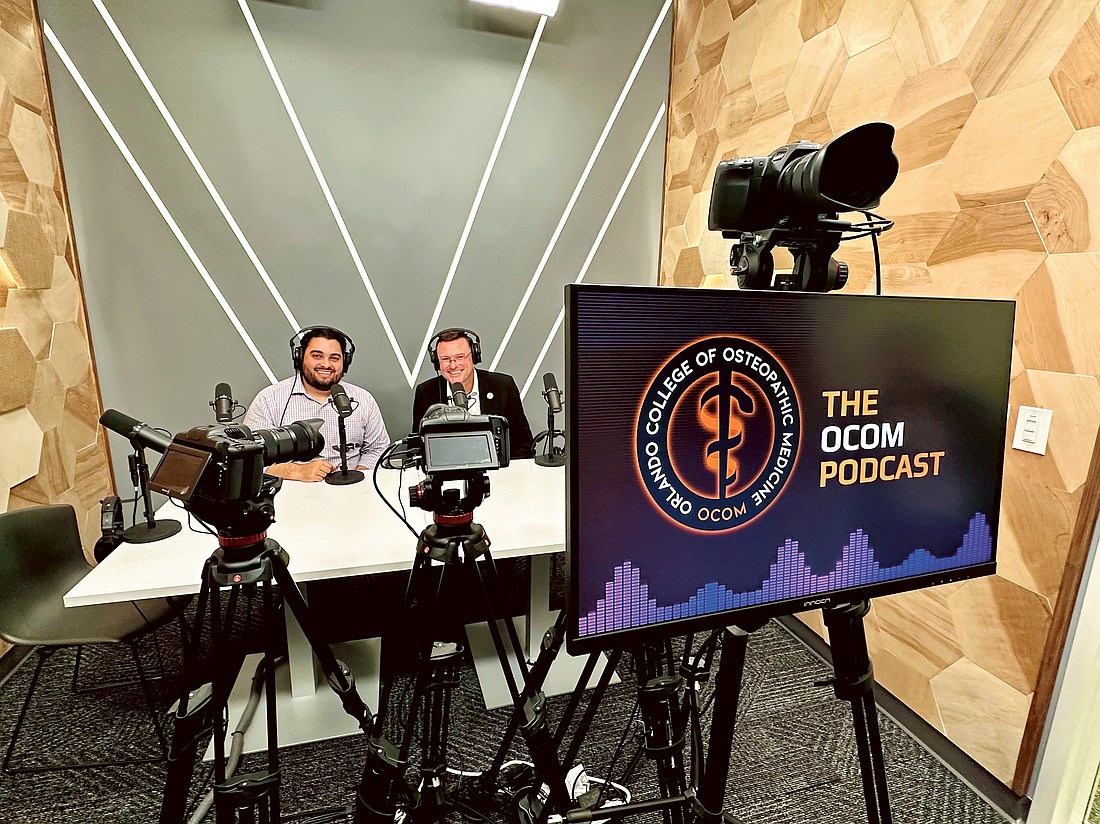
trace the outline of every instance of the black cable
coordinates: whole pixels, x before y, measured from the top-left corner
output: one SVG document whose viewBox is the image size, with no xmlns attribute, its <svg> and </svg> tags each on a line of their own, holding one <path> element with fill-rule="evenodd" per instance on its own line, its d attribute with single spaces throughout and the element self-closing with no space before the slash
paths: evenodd
<svg viewBox="0 0 1100 824">
<path fill-rule="evenodd" d="M 395 508 L 381 490 L 378 480 L 378 472 L 384 460 L 401 445 L 406 443 L 405 438 L 391 444 L 381 455 L 375 465 L 372 475 L 372 480 L 377 493 L 386 505 L 406 526 L 413 535 L 419 540 L 420 532 L 414 528 L 404 515 Z"/>
<path fill-rule="evenodd" d="M 640 708 L 640 697 L 639 692 L 635 690 L 635 700 L 630 714 L 624 727 L 618 743 L 605 771 L 606 781 L 601 787 L 591 808 L 598 809 L 603 800 L 605 788 L 609 786 L 613 778 L 616 765 L 625 748 L 627 736 L 633 726 Z M 625 784 L 627 778 L 623 777 L 623 783 Z M 635 673 L 637 678 L 637 669 L 635 665 Z"/>
<path fill-rule="evenodd" d="M 878 242 L 878 233 L 872 233 L 872 244 L 874 256 L 876 291 L 876 295 L 882 295 L 882 280 L 880 252 Z M 863 213 L 870 218 L 870 212 Z"/>
<path fill-rule="evenodd" d="M 193 515 L 182 503 L 172 498 L 168 498 L 172 505 L 187 512 L 187 516 L 188 528 L 192 531 L 198 533 L 204 532 L 213 535 L 217 536 L 218 533 L 198 517 Z M 191 522 L 193 516 L 204 528 L 203 530 L 195 529 Z"/>
<path fill-rule="evenodd" d="M 295 387 L 300 377 L 300 372 L 296 371 L 287 399 L 279 419 L 277 426 L 281 427 L 285 418 L 285 415 L 289 405 L 290 400 L 293 396 Z"/>
</svg>

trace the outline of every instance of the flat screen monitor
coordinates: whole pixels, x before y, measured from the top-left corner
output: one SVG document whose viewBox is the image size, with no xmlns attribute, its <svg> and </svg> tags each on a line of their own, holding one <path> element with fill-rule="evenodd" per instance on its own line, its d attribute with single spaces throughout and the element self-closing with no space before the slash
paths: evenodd
<svg viewBox="0 0 1100 824">
<path fill-rule="evenodd" d="M 617 647 L 657 634 L 670 635 L 837 604 L 994 573 L 1015 311 L 1012 301 L 579 285 L 567 287 L 567 488 L 568 648 L 572 653 Z"/>
</svg>

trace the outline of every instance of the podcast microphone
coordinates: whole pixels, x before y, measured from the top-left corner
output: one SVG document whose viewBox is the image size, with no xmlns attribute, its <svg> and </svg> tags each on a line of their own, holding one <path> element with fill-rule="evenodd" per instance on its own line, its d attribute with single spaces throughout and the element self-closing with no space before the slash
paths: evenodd
<svg viewBox="0 0 1100 824">
<path fill-rule="evenodd" d="M 330 390 L 330 398 L 338 413 L 341 418 L 345 418 L 351 415 L 352 411 L 352 405 L 349 397 L 341 384 L 337 383 L 332 386 Z"/>
<path fill-rule="evenodd" d="M 468 409 L 469 405 L 469 398 L 461 382 L 457 381 L 451 384 L 451 389 L 453 405 L 457 406 L 463 409 Z"/>
<path fill-rule="evenodd" d="M 534 458 L 536 465 L 554 467 L 565 465 L 565 455 L 564 448 L 555 445 L 555 439 L 559 436 L 565 437 L 565 432 L 556 428 L 554 422 L 555 414 L 562 412 L 561 392 L 558 387 L 553 373 L 547 373 L 543 375 L 544 390 L 542 394 L 548 405 L 547 416 L 547 429 L 535 437 L 534 444 L 544 443 L 544 451 L 540 454 L 536 454 Z"/>
<path fill-rule="evenodd" d="M 145 523 L 135 522 L 131 527 L 120 532 L 124 542 L 141 544 L 157 541 L 180 532 L 182 525 L 179 521 L 168 519 L 156 520 L 149 485 L 149 473 L 144 454 L 144 447 L 151 448 L 160 453 L 164 453 L 172 446 L 172 438 L 139 421 L 116 410 L 110 409 L 104 411 L 99 420 L 104 427 L 126 437 L 134 448 L 134 454 L 130 458 L 130 469 L 135 488 L 135 500 L 140 497 L 144 504 Z"/>
<path fill-rule="evenodd" d="M 337 470 L 329 473 L 324 479 L 326 483 L 336 485 L 346 485 L 356 483 L 366 478 L 364 472 L 356 469 L 348 469 L 348 449 L 345 420 L 352 412 L 352 405 L 351 401 L 342 385 L 338 383 L 332 386 L 330 390 L 330 398 L 338 414 L 338 426 L 340 465 Z"/>
<path fill-rule="evenodd" d="M 221 423 L 233 422 L 232 412 L 235 402 L 232 396 L 232 388 L 226 383 L 218 383 L 215 389 L 215 397 L 209 404 L 214 408 L 216 422 Z"/>
<path fill-rule="evenodd" d="M 151 448 L 160 453 L 164 453 L 172 444 L 171 436 L 161 433 L 148 425 L 113 409 L 109 409 L 104 411 L 99 420 L 101 425 L 125 437 L 134 444 Z"/>
<path fill-rule="evenodd" d="M 543 375 L 544 391 L 544 396 L 547 401 L 551 412 L 558 413 L 562 411 L 561 393 L 558 387 L 553 373 L 547 373 Z"/>
</svg>

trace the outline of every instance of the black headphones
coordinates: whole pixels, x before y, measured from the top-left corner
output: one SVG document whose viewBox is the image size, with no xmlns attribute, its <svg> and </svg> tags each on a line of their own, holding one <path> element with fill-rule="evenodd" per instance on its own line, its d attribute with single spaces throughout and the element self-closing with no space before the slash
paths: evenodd
<svg viewBox="0 0 1100 824">
<path fill-rule="evenodd" d="M 320 335 L 324 337 L 336 339 L 341 345 L 343 352 L 343 370 L 345 374 L 351 364 L 355 350 L 355 346 L 352 340 L 344 333 L 332 327 L 317 325 L 303 328 L 292 337 L 289 342 L 294 370 L 298 373 L 302 371 L 305 343 L 313 337 Z"/>
<path fill-rule="evenodd" d="M 97 563 L 101 561 L 115 549 L 124 542 L 123 534 L 124 530 L 124 518 L 121 499 L 115 495 L 110 495 L 101 500 L 101 536 L 96 542 L 93 548 L 93 556 Z"/>
<path fill-rule="evenodd" d="M 479 364 L 482 359 L 480 339 L 476 332 L 466 329 L 457 327 L 442 330 L 436 333 L 428 343 L 427 352 L 432 365 L 438 372 L 440 368 L 437 350 L 442 335 L 449 333 L 457 333 L 466 338 L 470 345 L 473 363 L 475 365 Z"/>
</svg>

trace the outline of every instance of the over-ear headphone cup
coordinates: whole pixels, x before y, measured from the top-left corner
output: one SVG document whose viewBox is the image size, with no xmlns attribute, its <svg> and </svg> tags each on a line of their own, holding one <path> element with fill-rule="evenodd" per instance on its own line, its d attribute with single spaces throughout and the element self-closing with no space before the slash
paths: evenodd
<svg viewBox="0 0 1100 824">
<path fill-rule="evenodd" d="M 102 561 L 115 549 L 125 541 L 120 533 L 111 533 L 103 536 L 97 540 L 93 548 L 93 557 L 97 563 Z"/>
</svg>

